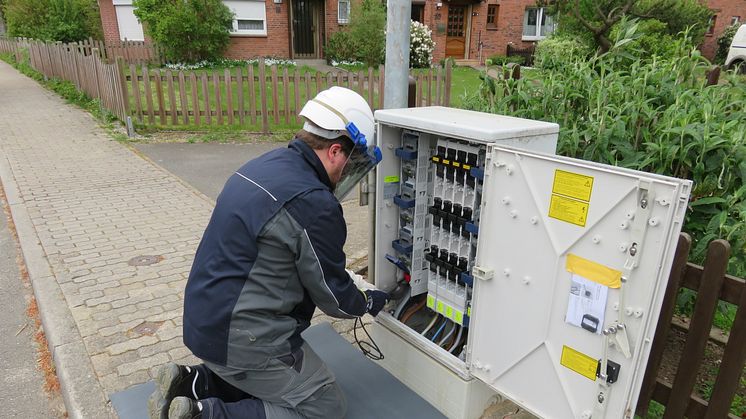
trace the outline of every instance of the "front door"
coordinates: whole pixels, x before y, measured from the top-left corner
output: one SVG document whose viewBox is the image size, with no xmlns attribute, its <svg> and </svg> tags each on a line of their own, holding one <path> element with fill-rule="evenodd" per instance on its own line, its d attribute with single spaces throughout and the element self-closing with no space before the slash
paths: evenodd
<svg viewBox="0 0 746 419">
<path fill-rule="evenodd" d="M 461 5 L 449 5 L 448 10 L 446 48 L 446 57 L 452 57 L 457 59 L 461 59 L 465 57 L 466 31 L 466 12 L 467 6 Z"/>
<path fill-rule="evenodd" d="M 321 32 L 319 22 L 319 16 L 322 9 L 321 3 L 316 0 L 292 0 L 291 16 L 292 26 L 292 34 L 293 58 L 319 58 L 319 37 Z"/>
</svg>

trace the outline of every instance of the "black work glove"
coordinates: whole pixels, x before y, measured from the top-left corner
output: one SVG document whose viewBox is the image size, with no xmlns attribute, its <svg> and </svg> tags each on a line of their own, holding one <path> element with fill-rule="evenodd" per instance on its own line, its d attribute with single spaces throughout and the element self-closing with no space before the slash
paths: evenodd
<svg viewBox="0 0 746 419">
<path fill-rule="evenodd" d="M 390 300 L 389 294 L 383 291 L 377 290 L 366 290 L 362 292 L 365 294 L 367 302 L 366 309 L 367 313 L 375 317 L 383 308 L 386 303 Z"/>
</svg>

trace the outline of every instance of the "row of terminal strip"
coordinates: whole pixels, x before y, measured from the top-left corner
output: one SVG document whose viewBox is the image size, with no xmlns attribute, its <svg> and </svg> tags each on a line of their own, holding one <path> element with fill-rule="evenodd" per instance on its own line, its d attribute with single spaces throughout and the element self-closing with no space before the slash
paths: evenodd
<svg viewBox="0 0 746 419">
<path fill-rule="evenodd" d="M 401 301 L 394 314 L 398 319 L 454 355 L 462 358 L 465 354 L 464 348 L 468 331 L 473 280 L 471 273 L 475 261 L 485 147 L 479 144 L 404 130 L 402 134 L 401 148 L 396 149 L 396 155 L 401 159 L 400 192 L 393 200 L 399 208 L 399 237 L 392 242 L 392 253 L 385 257 L 396 265 L 399 277 L 410 283 L 411 293 L 410 298 Z"/>
</svg>

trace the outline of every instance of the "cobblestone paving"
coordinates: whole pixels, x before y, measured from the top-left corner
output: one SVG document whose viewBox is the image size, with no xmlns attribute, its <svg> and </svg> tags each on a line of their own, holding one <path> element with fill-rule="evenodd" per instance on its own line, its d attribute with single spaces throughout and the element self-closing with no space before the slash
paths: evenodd
<svg viewBox="0 0 746 419">
<path fill-rule="evenodd" d="M 68 104 L 27 77 L 0 77 L 0 148 L 6 156 L 42 246 L 48 257 L 101 384 L 107 394 L 147 381 L 157 366 L 171 360 L 182 363 L 197 362 L 182 344 L 181 333 L 184 284 L 197 246 L 212 210 L 212 203 L 171 174 L 134 154 L 130 149 L 112 139 L 89 114 Z M 132 258 L 155 256 L 156 264 L 133 267 Z M 352 326 L 350 321 L 333 321 L 334 328 L 348 336 Z M 316 315 L 314 322 L 332 319 Z"/>
</svg>

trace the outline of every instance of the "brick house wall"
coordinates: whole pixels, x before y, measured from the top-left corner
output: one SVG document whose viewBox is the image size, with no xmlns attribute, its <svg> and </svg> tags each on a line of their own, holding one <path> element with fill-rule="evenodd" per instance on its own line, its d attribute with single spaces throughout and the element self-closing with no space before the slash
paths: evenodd
<svg viewBox="0 0 746 419">
<path fill-rule="evenodd" d="M 104 38 L 105 43 L 117 42 L 120 41 L 119 25 L 118 25 L 115 7 L 112 0 L 98 0 Z"/>
<path fill-rule="evenodd" d="M 746 0 L 707 0 L 707 6 L 713 11 L 715 18 L 714 30 L 710 33 L 706 34 L 703 42 L 699 47 L 705 57 L 711 60 L 713 59 L 717 50 L 717 39 L 727 27 L 731 25 L 731 18 L 735 16 L 740 17 L 740 24 L 746 23 Z"/>
<path fill-rule="evenodd" d="M 284 57 L 290 57 L 289 22 L 289 13 L 290 1 L 286 0 L 280 4 L 276 4 L 269 0 L 265 2 L 267 35 L 259 36 L 231 35 L 230 44 L 225 54 L 226 58 L 241 59 L 263 56 Z"/>
</svg>

